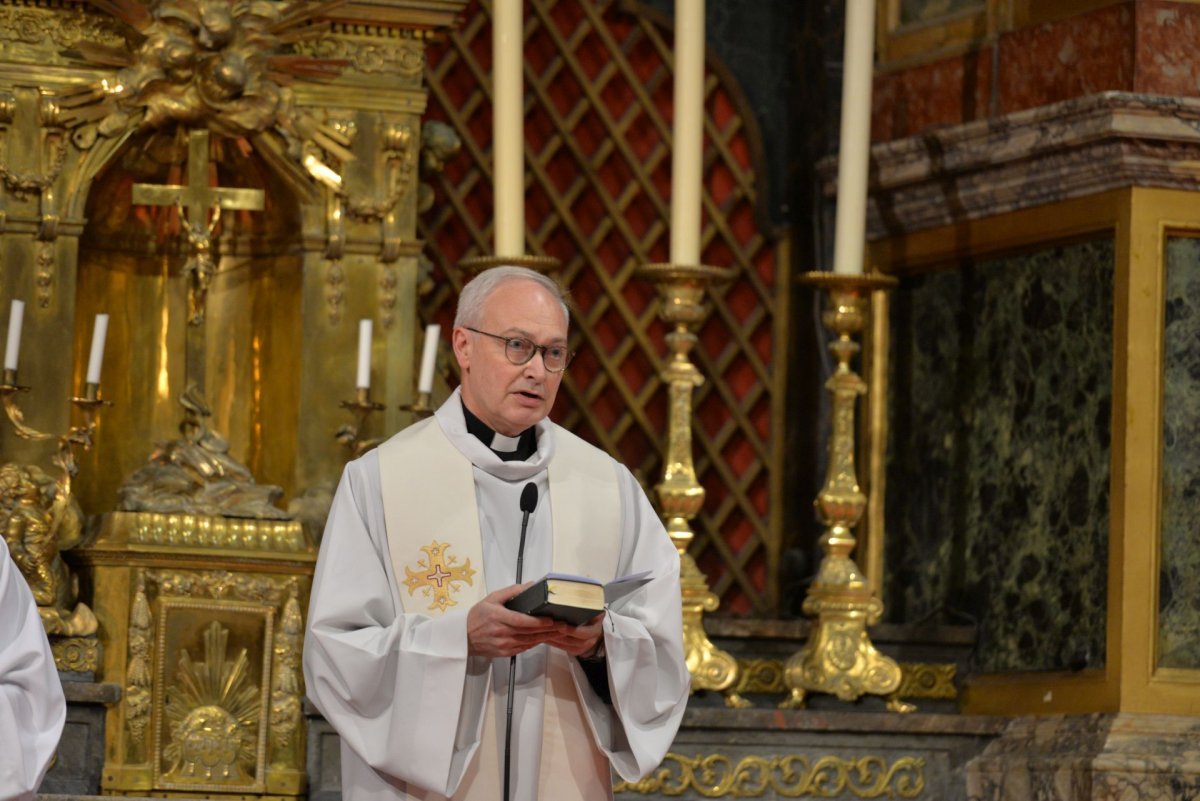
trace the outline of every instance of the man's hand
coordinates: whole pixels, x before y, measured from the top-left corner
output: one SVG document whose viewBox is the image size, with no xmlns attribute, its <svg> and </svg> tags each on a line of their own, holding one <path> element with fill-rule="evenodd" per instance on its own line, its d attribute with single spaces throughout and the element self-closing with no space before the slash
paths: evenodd
<svg viewBox="0 0 1200 801">
<path fill-rule="evenodd" d="M 470 656 L 503 657 L 518 654 L 544 642 L 552 642 L 551 637 L 556 636 L 556 627 L 563 626 L 547 618 L 540 618 L 507 609 L 503 604 L 533 584 L 532 581 L 494 591 L 469 609 L 467 621 L 468 651 Z"/>
<path fill-rule="evenodd" d="M 572 626 L 566 623 L 556 622 L 552 633 L 546 640 L 549 644 L 577 657 L 588 657 L 594 653 L 603 635 L 603 629 L 604 613 L 602 612 L 587 623 L 577 626 Z"/>
</svg>

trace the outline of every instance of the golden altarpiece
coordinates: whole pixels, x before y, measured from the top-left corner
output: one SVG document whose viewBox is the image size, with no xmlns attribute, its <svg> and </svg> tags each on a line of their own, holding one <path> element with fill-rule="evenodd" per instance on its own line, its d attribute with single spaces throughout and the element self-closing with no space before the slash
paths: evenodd
<svg viewBox="0 0 1200 801">
<path fill-rule="evenodd" d="M 335 436 L 351 418 L 338 401 L 355 397 L 353 354 L 360 318 L 374 319 L 375 401 L 361 390 L 351 409 L 369 405 L 381 430 L 395 431 L 410 422 L 418 287 L 422 280 L 415 221 L 421 198 L 419 172 L 445 143 L 422 131 L 424 49 L 429 38 L 452 26 L 463 2 L 440 0 L 281 3 L 192 0 L 0 3 L 0 276 L 5 298 L 25 300 L 22 367 L 4 373 L 3 496 L 6 540 L 33 585 L 61 669 L 120 686 L 123 698 L 108 708 L 101 790 L 111 794 L 299 796 L 306 792 L 301 646 L 318 526 L 358 429 Z M 84 374 L 94 314 L 110 315 L 102 382 Z M 57 550 L 73 547 L 74 576 Z"/>
</svg>

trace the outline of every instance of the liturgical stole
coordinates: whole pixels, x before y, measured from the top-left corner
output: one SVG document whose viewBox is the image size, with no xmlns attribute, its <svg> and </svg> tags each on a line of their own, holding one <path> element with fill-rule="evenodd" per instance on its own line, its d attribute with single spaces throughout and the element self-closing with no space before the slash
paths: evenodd
<svg viewBox="0 0 1200 801">
<path fill-rule="evenodd" d="M 472 463 L 454 446 L 433 417 L 412 425 L 378 447 L 386 528 L 391 558 L 405 611 L 437 616 L 452 610 L 464 613 L 487 594 Z M 619 549 L 620 493 L 612 460 L 563 428 L 555 427 L 555 449 L 548 476 L 553 535 L 553 570 L 590 576 L 604 582 L 615 577 Z M 548 652 L 538 797 L 544 801 L 596 798 L 596 787 L 612 785 L 609 763 L 598 747 L 570 670 L 571 655 L 551 647 Z M 453 799 L 502 799 L 502 769 L 499 764 L 496 721 L 489 674 L 480 746 Z M 407 580 L 423 587 L 410 594 Z"/>
</svg>

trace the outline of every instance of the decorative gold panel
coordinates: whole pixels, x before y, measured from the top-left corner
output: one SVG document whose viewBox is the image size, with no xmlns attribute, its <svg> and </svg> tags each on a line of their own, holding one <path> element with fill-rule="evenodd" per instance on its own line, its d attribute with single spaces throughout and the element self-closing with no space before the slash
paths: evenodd
<svg viewBox="0 0 1200 801">
<path fill-rule="evenodd" d="M 660 478 L 667 423 L 667 392 L 658 370 L 666 351 L 654 288 L 634 275 L 640 265 L 667 262 L 671 142 L 672 32 L 636 3 L 533 0 L 525 5 L 527 248 L 530 254 L 557 258 L 563 264 L 559 277 L 575 299 L 572 346 L 579 352 L 565 378 L 555 419 L 623 461 L 647 487 Z M 700 340 L 691 355 L 706 383 L 694 393 L 695 466 L 708 499 L 694 522 L 695 538 L 690 550 L 720 599 L 722 612 L 771 616 L 777 609 L 781 540 L 783 387 L 788 294 L 787 263 L 760 227 L 756 211 L 760 189 L 755 154 L 762 152 L 752 118 L 730 76 L 710 57 L 706 89 L 704 224 L 701 263 L 735 269 L 734 281 L 709 293 L 713 311 L 697 331 Z M 444 172 L 431 177 L 434 205 L 418 222 L 434 269 L 435 288 L 422 303 L 423 318 L 449 331 L 456 298 L 465 278 L 455 267 L 462 258 L 492 253 L 491 101 L 489 92 L 490 2 L 470 3 L 461 28 L 429 50 L 430 118 L 450 124 L 463 141 L 461 152 L 446 159 Z"/>
<path fill-rule="evenodd" d="M 745 756 L 737 759 L 721 754 L 691 756 L 670 752 L 659 769 L 637 783 L 618 782 L 614 791 L 649 795 L 678 796 L 690 791 L 706 798 L 902 798 L 919 798 L 925 789 L 925 760 L 917 757 L 901 757 L 893 760 L 873 755 L 852 759 L 830 756 L 816 758 L 794 755 L 779 757 Z"/>
</svg>

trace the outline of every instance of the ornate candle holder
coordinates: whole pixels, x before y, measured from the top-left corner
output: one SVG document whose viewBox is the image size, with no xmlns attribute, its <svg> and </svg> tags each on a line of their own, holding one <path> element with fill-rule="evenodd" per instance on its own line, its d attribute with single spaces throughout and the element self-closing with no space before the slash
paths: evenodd
<svg viewBox="0 0 1200 801">
<path fill-rule="evenodd" d="M 361 435 L 367 419 L 371 413 L 383 410 L 385 406 L 370 399 L 370 388 L 359 387 L 356 391 L 356 398 L 352 401 L 341 401 L 339 407 L 350 410 L 353 414 L 356 422 L 352 425 L 345 425 L 339 428 L 335 435 L 338 440 L 351 451 L 352 458 L 357 458 L 383 441 L 381 438 L 361 439 Z"/>
<path fill-rule="evenodd" d="M 715 611 L 720 603 L 687 549 L 694 537 L 690 522 L 703 506 L 705 491 L 697 480 L 692 451 L 692 391 L 705 381 L 687 355 L 698 339 L 692 329 L 705 318 L 704 294 L 709 284 L 728 282 L 734 275 L 731 269 L 697 265 L 650 264 L 639 268 L 638 274 L 657 285 L 662 300 L 661 317 L 675 328 L 665 336 L 672 355 L 661 375 L 669 386 L 669 428 L 663 480 L 656 487 L 665 526 L 679 554 L 683 621 L 683 643 L 693 691 L 702 689 L 723 692 L 727 707 L 746 707 L 751 704 L 736 692 L 740 669 L 736 659 L 712 644 L 703 628 L 702 616 L 705 611 Z"/>
<path fill-rule="evenodd" d="M 417 419 L 423 419 L 432 415 L 434 411 L 431 404 L 431 392 L 418 392 L 417 398 L 414 403 L 399 406 L 399 410 L 409 412 L 414 415 Z"/>
<path fill-rule="evenodd" d="M 814 271 L 801 276 L 799 282 L 825 290 L 830 296 L 830 307 L 822 315 L 823 324 L 839 337 L 829 345 L 838 363 L 826 386 L 833 396 L 832 425 L 826 481 L 814 504 L 826 530 L 820 542 L 825 557 L 803 603 L 803 612 L 815 619 L 806 645 L 788 660 L 783 677 L 791 695 L 780 704 L 780 708 L 803 708 L 807 693 L 829 693 L 844 701 L 853 701 L 866 694 L 888 696 L 888 709 L 905 713 L 915 708 L 894 696 L 901 682 L 901 669 L 895 661 L 874 649 L 866 629 L 877 622 L 883 613 L 883 603 L 873 595 L 864 576 L 850 555 L 857 543 L 853 533 L 868 502 L 857 481 L 855 465 L 855 408 L 858 397 L 868 391 L 865 381 L 850 368 L 850 360 L 861 348 L 851 337 L 862 332 L 871 292 L 895 286 L 896 279 L 883 275 L 853 276 Z"/>
<path fill-rule="evenodd" d="M 86 383 L 83 397 L 72 397 L 72 403 L 83 412 L 84 422 L 83 426 L 70 426 L 65 434 L 57 435 L 36 430 L 25 423 L 23 412 L 17 403 L 17 394 L 30 391 L 30 387 L 19 385 L 16 370 L 4 369 L 0 392 L 5 411 L 18 436 L 30 441 L 58 440 L 58 450 L 52 460 L 62 472 L 61 479 L 56 482 L 66 496 L 71 493 L 71 481 L 78 471 L 74 448 L 90 449 L 96 425 L 95 415 L 99 408 L 112 403 L 99 398 L 99 384 Z"/>
</svg>

